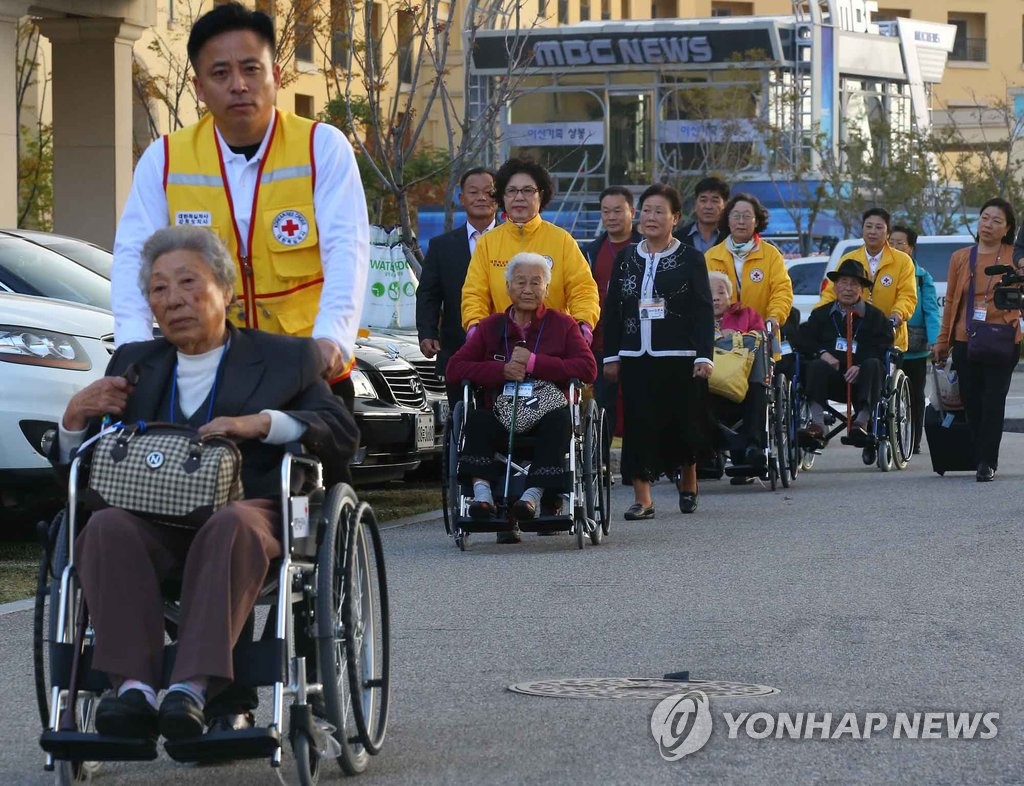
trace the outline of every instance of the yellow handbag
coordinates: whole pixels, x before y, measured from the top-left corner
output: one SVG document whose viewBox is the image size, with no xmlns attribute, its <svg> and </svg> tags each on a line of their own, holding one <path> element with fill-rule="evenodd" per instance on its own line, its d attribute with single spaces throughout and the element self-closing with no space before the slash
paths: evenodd
<svg viewBox="0 0 1024 786">
<path fill-rule="evenodd" d="M 731 337 L 731 347 L 726 348 L 720 345 L 727 342 L 718 342 L 714 349 L 714 367 L 709 380 L 709 389 L 711 393 L 737 403 L 742 402 L 746 396 L 749 388 L 749 379 L 755 358 L 755 350 L 744 345 L 744 334 L 734 333 Z"/>
</svg>

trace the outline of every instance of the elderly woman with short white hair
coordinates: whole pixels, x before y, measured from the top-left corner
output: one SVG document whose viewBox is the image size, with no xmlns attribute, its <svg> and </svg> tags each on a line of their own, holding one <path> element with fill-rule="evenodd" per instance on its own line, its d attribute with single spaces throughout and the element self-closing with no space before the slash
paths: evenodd
<svg viewBox="0 0 1024 786">
<path fill-rule="evenodd" d="M 508 447 L 509 433 L 490 408 L 508 383 L 546 381 L 565 389 L 572 378 L 588 384 L 596 378 L 596 362 L 574 318 L 544 306 L 551 279 L 550 261 L 537 253 L 523 252 L 511 257 L 506 268 L 506 287 L 512 304 L 506 311 L 486 317 L 449 361 L 446 376 L 451 380 L 468 381 L 485 390 L 485 406 L 467 413 L 465 440 L 458 467 L 459 481 L 473 482 L 474 498 L 469 513 L 476 518 L 490 518 L 496 513 L 493 485 L 504 477 L 504 464 L 494 460 L 495 451 Z M 571 434 L 571 421 L 567 405 L 544 414 L 530 432 L 536 444 L 525 491 L 511 509 L 518 521 L 536 517 L 545 492 L 557 494 L 568 490 L 572 483 L 563 461 Z M 498 542 L 519 542 L 518 532 L 498 533 Z"/>
</svg>

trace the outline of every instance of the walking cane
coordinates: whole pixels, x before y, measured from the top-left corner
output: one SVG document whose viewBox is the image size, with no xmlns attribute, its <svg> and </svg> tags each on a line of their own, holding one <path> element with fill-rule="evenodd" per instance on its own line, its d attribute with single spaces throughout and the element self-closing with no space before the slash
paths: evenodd
<svg viewBox="0 0 1024 786">
<path fill-rule="evenodd" d="M 516 380 L 513 393 L 512 408 L 509 431 L 509 440 L 507 452 L 506 471 L 504 489 L 504 496 L 506 508 L 509 508 L 509 492 L 512 461 L 512 454 L 514 438 L 519 390 L 520 382 Z M 520 341 L 516 343 L 516 347 L 526 347 L 526 341 Z"/>
<path fill-rule="evenodd" d="M 852 346 L 853 339 L 852 324 L 853 313 L 852 309 L 847 309 L 846 318 L 846 367 L 847 373 L 852 364 L 853 355 Z M 851 382 L 847 380 L 846 387 L 846 423 L 847 433 L 849 436 L 851 429 L 852 405 L 852 386 Z"/>
</svg>

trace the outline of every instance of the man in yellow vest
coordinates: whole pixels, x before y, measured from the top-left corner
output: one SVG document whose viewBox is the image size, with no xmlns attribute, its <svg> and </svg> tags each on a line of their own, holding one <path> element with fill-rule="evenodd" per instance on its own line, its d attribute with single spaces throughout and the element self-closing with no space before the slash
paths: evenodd
<svg viewBox="0 0 1024 786">
<path fill-rule="evenodd" d="M 236 261 L 236 300 L 227 316 L 237 325 L 297 336 L 313 336 L 320 347 L 326 379 L 343 379 L 351 368 L 369 265 L 369 233 L 364 194 L 352 147 L 339 129 L 275 109 L 276 94 L 281 84 L 273 22 L 269 17 L 233 2 L 217 6 L 197 20 L 189 36 L 188 49 L 196 92 L 210 112 L 197 123 L 155 141 L 141 157 L 116 235 L 112 276 L 112 305 L 117 345 L 152 338 L 152 316 L 138 284 L 141 246 L 155 230 L 169 225 L 192 224 L 210 227 L 226 242 Z"/>
<path fill-rule="evenodd" d="M 916 265 L 907 254 L 891 247 L 888 243 L 891 220 L 890 214 L 884 208 L 874 207 L 864 212 L 862 219 L 862 234 L 864 245 L 848 253 L 839 261 L 840 266 L 845 259 L 853 259 L 860 263 L 868 273 L 873 285 L 866 300 L 885 314 L 895 325 L 894 347 L 905 352 L 908 347 L 908 331 L 905 323 L 915 311 L 917 302 Z M 829 280 L 816 307 L 835 301 L 836 295 L 834 284 Z"/>
</svg>

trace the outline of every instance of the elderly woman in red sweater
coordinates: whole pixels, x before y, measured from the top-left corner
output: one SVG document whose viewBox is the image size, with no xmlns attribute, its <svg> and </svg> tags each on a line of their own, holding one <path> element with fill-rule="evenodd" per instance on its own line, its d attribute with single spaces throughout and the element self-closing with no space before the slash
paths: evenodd
<svg viewBox="0 0 1024 786">
<path fill-rule="evenodd" d="M 547 381 L 565 389 L 572 378 L 588 384 L 596 378 L 596 363 L 574 317 L 543 306 L 552 275 L 548 259 L 536 253 L 522 252 L 510 258 L 505 273 L 507 290 L 512 303 L 507 311 L 484 318 L 462 347 L 448 360 L 447 379 L 470 381 L 485 389 L 488 406 L 508 383 Z M 473 483 L 474 497 L 469 513 L 476 518 L 489 518 L 496 512 L 491 486 L 504 476 L 504 465 L 494 460 L 495 449 L 507 448 L 509 433 L 489 408 L 479 408 L 468 413 L 465 426 L 465 440 L 458 467 L 458 480 Z M 530 432 L 536 443 L 533 460 L 527 479 L 528 487 L 511 510 L 518 520 L 536 517 L 544 491 L 563 492 L 572 485 L 563 461 L 571 433 L 571 419 L 567 404 L 544 415 Z M 499 533 L 499 540 L 518 540 L 518 533 Z"/>
<path fill-rule="evenodd" d="M 732 281 L 726 274 L 719 271 L 709 271 L 709 276 L 716 329 L 716 337 L 728 336 L 735 332 L 744 333 L 755 330 L 764 331 L 765 327 L 764 321 L 757 311 L 738 302 L 730 304 L 732 297 Z"/>
</svg>

